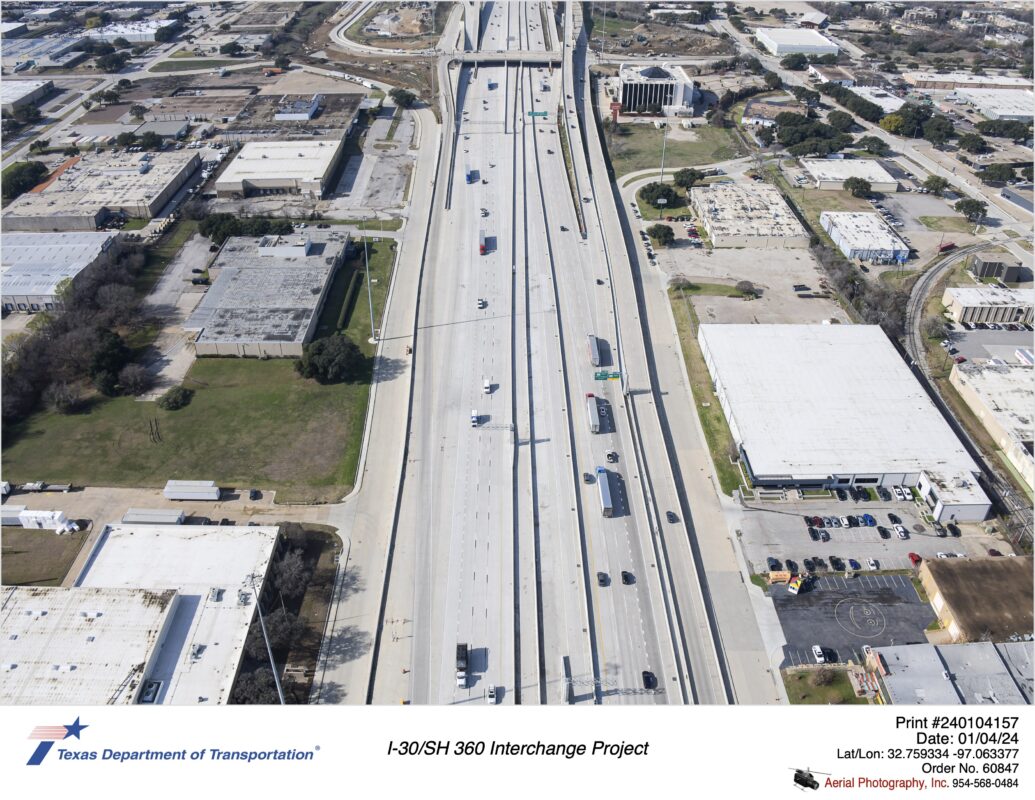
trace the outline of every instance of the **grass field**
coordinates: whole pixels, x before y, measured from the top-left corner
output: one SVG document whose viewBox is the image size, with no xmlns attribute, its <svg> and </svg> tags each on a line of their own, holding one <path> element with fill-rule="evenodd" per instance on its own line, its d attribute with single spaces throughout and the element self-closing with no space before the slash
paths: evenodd
<svg viewBox="0 0 1035 800">
<path fill-rule="evenodd" d="M 696 338 L 697 319 L 688 295 L 678 290 L 670 290 L 669 295 L 696 407 L 723 493 L 730 495 L 742 482 L 741 474 L 736 465 L 730 462 L 729 454 L 733 446 L 733 439 L 719 403 L 713 392 L 711 380 Z"/>
<path fill-rule="evenodd" d="M 325 219 L 321 221 L 333 225 L 351 225 L 363 230 L 376 231 L 384 230 L 387 231 L 399 231 L 402 227 L 404 221 L 400 218 L 392 218 L 387 220 L 367 219 Z"/>
<path fill-rule="evenodd" d="M 685 167 L 705 165 L 734 158 L 746 154 L 743 148 L 730 130 L 704 126 L 692 130 L 696 137 L 695 141 L 681 141 L 669 133 L 665 147 L 665 173 Z M 640 170 L 660 168 L 663 132 L 650 124 L 636 124 L 622 123 L 621 128 L 623 134 L 606 134 L 605 138 L 616 177 Z"/>
<path fill-rule="evenodd" d="M 972 233 L 974 229 L 974 225 L 963 217 L 948 216 L 944 217 L 938 216 L 921 216 L 917 218 L 924 226 L 931 230 L 946 232 Z"/>
<path fill-rule="evenodd" d="M 238 60 L 212 59 L 186 59 L 181 57 L 180 59 L 162 61 L 151 67 L 148 71 L 157 73 L 170 72 L 178 72 L 202 69 L 213 69 L 243 63 Z"/>
<path fill-rule="evenodd" d="M 59 536 L 51 531 L 33 530 L 17 527 L 3 527 L 0 531 L 0 544 L 2 548 L 0 555 L 0 583 L 7 585 L 26 585 L 59 586 L 89 535 L 85 531 Z"/>
<path fill-rule="evenodd" d="M 813 704 L 817 705 L 836 704 L 868 704 L 867 699 L 855 696 L 846 671 L 829 669 L 826 671 L 832 674 L 832 682 L 824 686 L 814 686 L 813 678 L 819 670 L 784 671 L 783 677 L 790 704 Z"/>
<path fill-rule="evenodd" d="M 129 398 L 97 398 L 85 413 L 65 416 L 48 411 L 38 413 L 6 432 L 3 454 L 6 476 L 13 481 L 28 481 L 41 474 L 59 474 L 75 484 L 159 487 L 168 479 L 204 476 L 226 486 L 255 486 L 277 490 L 280 501 L 321 502 L 339 500 L 354 484 L 369 394 L 368 382 L 323 386 L 296 375 L 293 359 L 205 359 L 195 362 L 183 384 L 196 392 L 189 406 L 174 412 L 161 411 L 156 405 Z M 394 242 L 384 241 L 371 246 L 372 297 L 378 320 L 383 310 L 394 259 Z M 345 331 L 368 356 L 375 348 L 368 342 L 370 315 L 364 287 L 360 287 Z M 328 332 L 335 330 L 343 292 L 329 299 L 320 321 L 332 320 Z M 162 439 L 160 445 L 150 442 L 150 420 L 158 420 Z M 343 272 L 362 264 L 362 255 L 346 264 Z"/>
<path fill-rule="evenodd" d="M 148 293 L 165 270 L 171 260 L 198 229 L 198 222 L 193 220 L 180 219 L 163 237 L 157 245 L 147 249 L 147 259 L 143 268 L 134 283 L 134 287 L 137 292 L 143 295 Z"/>
<path fill-rule="evenodd" d="M 126 231 L 133 231 L 143 229 L 151 221 L 143 218 L 129 218 L 121 230 Z"/>
</svg>

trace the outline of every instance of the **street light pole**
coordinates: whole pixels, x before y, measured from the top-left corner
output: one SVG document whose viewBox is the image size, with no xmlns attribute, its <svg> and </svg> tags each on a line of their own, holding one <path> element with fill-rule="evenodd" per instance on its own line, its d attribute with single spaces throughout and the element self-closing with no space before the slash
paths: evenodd
<svg viewBox="0 0 1035 800">
<path fill-rule="evenodd" d="M 663 144 L 660 169 L 661 173 L 660 182 L 663 183 L 664 179 L 665 157 L 667 140 L 667 123 L 662 123 L 663 140 Z"/>
</svg>

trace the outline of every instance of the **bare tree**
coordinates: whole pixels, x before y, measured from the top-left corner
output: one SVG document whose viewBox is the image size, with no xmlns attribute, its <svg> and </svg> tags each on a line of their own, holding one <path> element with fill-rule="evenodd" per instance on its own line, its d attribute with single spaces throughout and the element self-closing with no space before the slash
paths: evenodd
<svg viewBox="0 0 1035 800">
<path fill-rule="evenodd" d="M 62 414 L 74 413 L 82 404 L 82 394 L 75 384 L 60 382 L 51 384 L 43 393 L 44 402 L 50 407 Z"/>
<path fill-rule="evenodd" d="M 144 367 L 138 364 L 128 364 L 119 372 L 118 381 L 123 392 L 130 395 L 139 396 L 148 390 L 153 384 L 154 380 L 152 374 Z"/>
</svg>

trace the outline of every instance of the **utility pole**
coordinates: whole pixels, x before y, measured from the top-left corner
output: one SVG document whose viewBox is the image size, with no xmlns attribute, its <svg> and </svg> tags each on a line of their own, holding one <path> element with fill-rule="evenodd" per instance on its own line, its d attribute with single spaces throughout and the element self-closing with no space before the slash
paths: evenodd
<svg viewBox="0 0 1035 800">
<path fill-rule="evenodd" d="M 662 184 L 664 181 L 664 176 L 665 158 L 667 138 L 667 122 L 663 122 L 661 126 L 663 134 L 663 144 L 660 169 L 661 175 L 659 180 Z"/>
<path fill-rule="evenodd" d="M 374 324 L 374 316 L 372 300 L 371 280 L 368 253 L 368 242 L 364 236 L 364 254 L 366 277 L 369 311 L 370 315 L 371 337 L 369 341 L 372 344 L 376 344 L 377 340 Z"/>
<path fill-rule="evenodd" d="M 278 696 L 281 705 L 286 705 L 286 703 L 272 651 L 267 632 L 261 607 L 261 599 L 258 591 L 255 586 L 255 573 L 249 576 L 255 597 L 256 601 L 256 607 L 264 640 L 266 646 L 274 681 Z"/>
</svg>

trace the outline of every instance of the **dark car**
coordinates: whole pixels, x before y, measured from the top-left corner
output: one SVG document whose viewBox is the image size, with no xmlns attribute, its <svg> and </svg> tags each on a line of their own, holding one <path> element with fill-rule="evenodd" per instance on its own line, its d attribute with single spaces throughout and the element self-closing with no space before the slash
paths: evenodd
<svg viewBox="0 0 1035 800">
<path fill-rule="evenodd" d="M 860 564 L 857 560 L 850 558 L 848 561 L 849 568 L 853 570 L 860 570 L 861 568 Z"/>
<path fill-rule="evenodd" d="M 585 471 L 583 474 L 583 482 L 589 484 L 593 482 L 593 475 Z"/>
<path fill-rule="evenodd" d="M 812 517 L 809 515 L 804 515 L 803 518 L 807 526 L 811 526 L 812 524 Z"/>
<path fill-rule="evenodd" d="M 859 527 L 859 520 L 856 516 L 852 515 L 847 515 L 847 519 L 850 527 Z"/>
<path fill-rule="evenodd" d="M 826 562 L 822 557 L 814 556 L 812 560 L 816 571 L 826 568 Z"/>
<path fill-rule="evenodd" d="M 612 463 L 617 463 L 619 459 L 618 453 L 612 450 L 608 450 L 606 454 L 606 458 L 607 462 Z"/>
<path fill-rule="evenodd" d="M 891 494 L 886 488 L 882 487 L 878 487 L 877 490 L 879 496 L 881 500 L 887 502 L 892 500 Z"/>
<path fill-rule="evenodd" d="M 201 274 L 205 271 L 201 268 L 192 268 L 191 272 L 194 274 Z"/>
<path fill-rule="evenodd" d="M 645 690 L 654 690 L 657 686 L 657 680 L 654 674 L 649 671 L 642 671 L 642 681 Z"/>
<path fill-rule="evenodd" d="M 779 560 L 773 557 L 767 557 L 767 566 L 770 571 L 775 571 L 779 570 L 781 565 Z"/>
<path fill-rule="evenodd" d="M 998 557 L 1002 556 L 1001 552 L 995 549 L 991 549 L 987 552 L 989 556 Z"/>
<path fill-rule="evenodd" d="M 819 541 L 820 539 L 819 532 L 814 528 L 810 526 L 808 530 L 811 541 Z"/>
<path fill-rule="evenodd" d="M 672 511 L 667 511 L 666 514 L 667 521 L 670 523 L 674 523 L 678 522 L 678 518 L 676 514 Z"/>
<path fill-rule="evenodd" d="M 608 586 L 610 581 L 609 577 L 606 573 L 602 572 L 597 572 L 596 576 L 597 580 L 599 586 L 604 587 Z"/>
<path fill-rule="evenodd" d="M 260 492 L 257 489 L 251 488 L 248 493 L 248 499 L 252 501 L 258 500 L 261 496 Z"/>
<path fill-rule="evenodd" d="M 830 540 L 830 535 L 826 529 L 821 529 L 819 532 L 821 540 L 825 542 Z"/>
<path fill-rule="evenodd" d="M 954 537 L 961 537 L 961 532 L 958 526 L 950 522 L 946 527 L 950 535 Z"/>
<path fill-rule="evenodd" d="M 823 527 L 823 521 L 821 517 L 817 516 L 813 516 L 811 520 L 812 525 L 818 528 Z"/>
<path fill-rule="evenodd" d="M 891 535 L 889 530 L 882 526 L 877 526 L 878 533 L 882 539 L 890 539 Z"/>
<path fill-rule="evenodd" d="M 798 571 L 798 563 L 791 559 L 787 559 L 784 561 L 786 570 L 792 573 L 796 574 Z"/>
<path fill-rule="evenodd" d="M 627 571 L 621 571 L 621 578 L 623 585 L 631 585 L 635 583 L 635 576 L 631 573 Z"/>
<path fill-rule="evenodd" d="M 197 278 L 193 278 L 190 282 L 194 285 L 209 285 L 209 278 L 199 277 Z"/>
<path fill-rule="evenodd" d="M 847 500 L 847 493 L 842 489 L 839 488 L 835 489 L 835 493 L 839 501 L 843 501 Z"/>
<path fill-rule="evenodd" d="M 813 572 L 815 568 L 814 562 L 808 558 L 803 559 L 803 565 L 804 569 L 808 572 Z"/>
<path fill-rule="evenodd" d="M 829 557 L 829 562 L 832 569 L 839 571 L 843 570 L 845 566 L 844 561 L 838 556 L 833 555 Z"/>
<path fill-rule="evenodd" d="M 901 524 L 902 520 L 899 516 L 893 513 L 888 513 L 889 521 L 893 524 Z"/>
</svg>

